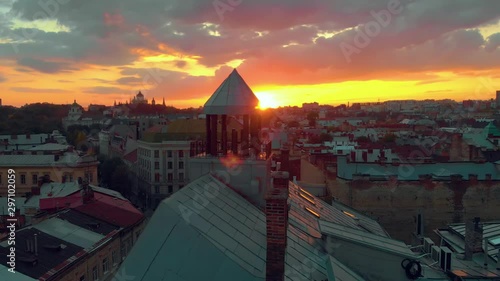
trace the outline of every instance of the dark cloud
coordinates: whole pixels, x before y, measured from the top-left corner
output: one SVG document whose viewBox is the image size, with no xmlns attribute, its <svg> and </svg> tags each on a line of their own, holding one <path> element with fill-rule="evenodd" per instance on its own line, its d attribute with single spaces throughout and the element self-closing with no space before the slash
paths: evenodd
<svg viewBox="0 0 500 281">
<path fill-rule="evenodd" d="M 500 33 L 484 38 L 477 28 L 496 23 L 500 18 L 500 1 L 440 0 L 401 0 L 400 13 L 390 13 L 388 7 L 392 0 L 247 0 L 230 2 L 239 4 L 224 10 L 216 7 L 213 0 L 148 0 L 147 4 L 132 0 L 84 1 L 71 1 L 57 6 L 53 13 L 42 10 L 61 25 L 69 28 L 70 32 L 47 32 L 29 28 L 9 30 L 9 17 L 0 17 L 0 36 L 15 43 L 0 44 L 0 56 L 16 60 L 27 71 L 34 70 L 49 73 L 74 70 L 76 65 L 120 66 L 123 77 L 115 81 L 94 81 L 103 83 L 151 89 L 152 94 L 162 96 L 165 92 L 184 98 L 194 98 L 209 94 L 231 70 L 223 67 L 227 62 L 237 59 L 245 60 L 239 69 L 250 84 L 313 84 L 355 80 L 384 79 L 388 80 L 429 79 L 426 83 L 435 83 L 441 78 L 426 74 L 434 71 L 467 70 L 493 71 L 500 60 Z M 172 64 L 183 70 L 186 64 L 181 55 L 197 56 L 199 64 L 219 69 L 214 77 L 192 76 L 182 72 L 164 70 L 156 66 L 142 69 L 131 68 L 132 62 L 144 55 L 172 54 L 178 57 Z M 30 21 L 41 9 L 37 1 L 17 0 L 12 6 L 12 14 Z M 114 87 L 85 89 L 93 93 L 118 94 L 121 89 Z M 358 45 L 361 34 L 365 34 L 367 44 Z M 350 46 L 354 53 L 347 55 L 342 46 Z M 376 34 L 366 37 L 367 30 L 375 28 Z"/>
<path fill-rule="evenodd" d="M 63 62 L 54 62 L 48 61 L 32 58 L 27 57 L 25 58 L 21 58 L 17 60 L 17 65 L 28 67 L 37 71 L 45 73 L 50 73 L 67 72 L 77 70 L 77 69 L 70 66 L 70 64 Z"/>
<path fill-rule="evenodd" d="M 10 90 L 15 92 L 30 93 L 52 93 L 56 94 L 63 93 L 67 93 L 71 92 L 66 90 L 60 89 L 40 88 L 19 87 L 18 87 L 14 87 L 10 88 Z"/>
<path fill-rule="evenodd" d="M 94 87 L 82 89 L 83 92 L 93 94 L 119 94 L 124 92 L 124 90 L 120 88 L 116 87 L 104 87 L 100 86 L 102 87 Z"/>
<path fill-rule="evenodd" d="M 140 78 L 131 76 L 126 76 L 128 77 L 123 77 L 116 80 L 116 84 L 117 83 L 121 85 L 136 85 L 141 83 L 144 81 Z"/>
</svg>

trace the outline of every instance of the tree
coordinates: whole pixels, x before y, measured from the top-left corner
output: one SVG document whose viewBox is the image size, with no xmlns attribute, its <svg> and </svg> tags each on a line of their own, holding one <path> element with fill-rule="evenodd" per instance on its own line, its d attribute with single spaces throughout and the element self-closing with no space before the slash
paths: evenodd
<svg viewBox="0 0 500 281">
<path fill-rule="evenodd" d="M 287 127 L 290 128 L 296 128 L 300 127 L 300 123 L 297 121 L 293 120 L 289 122 L 288 121 Z"/>
<path fill-rule="evenodd" d="M 321 143 L 325 142 L 329 142 L 333 140 L 333 136 L 327 133 L 321 133 L 319 137 Z"/>
<path fill-rule="evenodd" d="M 382 139 L 382 142 L 387 143 L 395 143 L 397 137 L 395 137 L 397 136 L 391 133 L 387 133 Z"/>
<path fill-rule="evenodd" d="M 104 159 L 101 155 L 100 157 L 99 156 L 101 162 L 102 161 L 99 165 L 99 171 L 100 181 L 102 185 L 106 187 L 110 187 L 112 183 L 112 176 L 114 173 L 117 167 L 122 166 L 120 165 L 125 165 L 122 159 L 118 157 L 116 157 L 109 159 Z"/>
<path fill-rule="evenodd" d="M 127 197 L 129 196 L 131 192 L 131 188 L 130 181 L 128 175 L 129 175 L 129 171 L 128 167 L 124 164 L 119 165 L 115 167 L 115 168 L 111 176 L 111 180 L 110 189 L 120 192 L 123 196 Z"/>
<path fill-rule="evenodd" d="M 356 141 L 359 143 L 365 143 L 370 142 L 370 139 L 368 137 L 364 136 L 359 136 L 361 137 L 356 138 Z"/>
<path fill-rule="evenodd" d="M 316 125 L 316 121 L 319 117 L 319 113 L 314 111 L 307 113 L 307 118 L 309 122 L 309 124 L 311 127 L 315 127 Z"/>
</svg>

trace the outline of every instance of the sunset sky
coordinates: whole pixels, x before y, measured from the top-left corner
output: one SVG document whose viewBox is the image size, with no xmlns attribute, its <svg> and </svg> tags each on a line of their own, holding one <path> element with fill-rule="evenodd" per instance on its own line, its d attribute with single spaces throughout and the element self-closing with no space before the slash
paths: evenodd
<svg viewBox="0 0 500 281">
<path fill-rule="evenodd" d="M 114 100 L 124 102 L 141 90 L 149 100 L 154 97 L 159 103 L 164 96 L 167 104 L 182 108 L 201 106 L 235 66 L 265 106 L 297 105 L 314 101 L 325 104 L 335 104 L 396 99 L 490 99 L 500 87 L 500 1 L 476 0 L 402 0 L 399 6 L 396 0 L 96 0 L 0 0 L 0 97 L 4 103 L 17 106 L 35 102 L 72 103 L 75 98 L 84 107 L 90 103 L 111 105 Z"/>
</svg>

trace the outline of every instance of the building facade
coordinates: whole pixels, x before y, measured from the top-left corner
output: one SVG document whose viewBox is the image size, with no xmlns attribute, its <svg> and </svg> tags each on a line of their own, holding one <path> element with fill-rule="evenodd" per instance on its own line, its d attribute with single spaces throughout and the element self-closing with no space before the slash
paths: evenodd
<svg viewBox="0 0 500 281">
<path fill-rule="evenodd" d="M 3 196 L 7 195 L 8 187 L 8 177 L 10 168 L 15 171 L 15 176 L 16 196 L 24 196 L 33 189 L 31 188 L 37 185 L 40 178 L 48 176 L 52 180 L 58 182 L 74 181 L 79 178 L 88 179 L 89 183 L 96 185 L 98 181 L 97 176 L 98 161 L 96 157 L 92 156 L 81 156 L 72 152 L 67 152 L 63 154 L 56 154 L 52 155 L 40 154 L 34 155 L 30 154 L 20 155 L 0 155 L 0 195 Z"/>
<path fill-rule="evenodd" d="M 165 141 L 158 143 L 138 141 L 137 158 L 137 168 L 138 188 L 135 194 L 144 205 L 155 208 L 161 200 L 169 196 L 181 188 L 189 182 L 189 176 L 187 168 L 190 154 L 191 141 Z"/>
</svg>

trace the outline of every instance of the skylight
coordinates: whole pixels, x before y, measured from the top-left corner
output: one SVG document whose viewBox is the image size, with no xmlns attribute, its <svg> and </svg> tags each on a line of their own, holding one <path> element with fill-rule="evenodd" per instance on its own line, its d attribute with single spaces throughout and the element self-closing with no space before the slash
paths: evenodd
<svg viewBox="0 0 500 281">
<path fill-rule="evenodd" d="M 496 237 L 496 238 L 490 240 L 490 242 L 492 245 L 496 246 L 500 245 L 500 237 Z"/>
<path fill-rule="evenodd" d="M 305 210 L 306 210 L 310 213 L 317 217 L 318 218 L 320 217 L 319 213 L 316 212 L 310 208 L 306 207 L 305 206 Z"/>
<path fill-rule="evenodd" d="M 301 197 L 313 205 L 316 205 L 314 200 L 311 199 L 304 194 L 300 193 L 300 197 Z"/>
<path fill-rule="evenodd" d="M 342 211 L 344 214 L 352 218 L 356 218 L 357 217 L 353 214 L 346 211 Z"/>
</svg>

